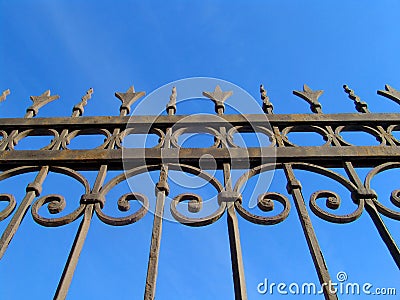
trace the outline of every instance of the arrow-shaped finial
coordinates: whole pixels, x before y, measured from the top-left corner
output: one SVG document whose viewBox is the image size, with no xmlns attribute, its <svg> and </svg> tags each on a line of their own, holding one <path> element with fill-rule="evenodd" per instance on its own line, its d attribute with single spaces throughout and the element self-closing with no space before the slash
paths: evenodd
<svg viewBox="0 0 400 300">
<path fill-rule="evenodd" d="M 356 110 L 359 112 L 364 113 L 369 113 L 368 106 L 368 104 L 360 99 L 360 97 L 355 94 L 353 90 L 348 87 L 348 85 L 344 84 L 346 85 L 343 85 L 344 90 L 348 95 L 349 98 L 354 102 Z"/>
<path fill-rule="evenodd" d="M 319 90 L 313 91 L 308 85 L 304 84 L 303 87 L 303 91 L 299 91 L 293 90 L 293 94 L 303 99 L 309 103 L 311 108 L 312 112 L 317 113 L 322 113 L 322 106 L 319 102 L 318 100 L 324 91 L 323 90 Z"/>
<path fill-rule="evenodd" d="M 385 86 L 385 90 L 378 90 L 377 92 L 378 94 L 388 98 L 394 101 L 399 104 L 400 104 L 400 92 L 395 89 L 389 85 L 387 83 Z"/>
<path fill-rule="evenodd" d="M 215 104 L 215 111 L 220 114 L 221 112 L 221 115 L 224 111 L 225 106 L 224 104 L 225 100 L 232 96 L 233 92 L 234 91 L 229 91 L 223 92 L 220 87 L 221 86 L 217 85 L 214 90 L 213 92 L 209 92 L 205 91 L 202 94 L 206 97 L 212 100 Z"/>
<path fill-rule="evenodd" d="M 134 88 L 133 84 L 125 93 L 120 92 L 116 92 L 115 95 L 117 98 L 121 100 L 122 104 L 120 107 L 121 114 L 123 110 L 126 110 L 126 114 L 130 114 L 130 108 L 132 104 L 145 95 L 145 92 L 141 91 L 136 93 L 134 89 Z"/>
<path fill-rule="evenodd" d="M 10 94 L 10 90 L 8 89 L 6 90 L 4 90 L 0 96 L 0 102 L 4 101 L 9 94 Z"/>
<path fill-rule="evenodd" d="M 35 116 L 36 116 L 40 108 L 49 103 L 55 100 L 59 99 L 59 95 L 55 95 L 51 96 L 50 94 L 50 90 L 48 90 L 39 96 L 30 96 L 30 98 L 33 102 L 33 105 L 29 107 L 26 111 L 28 112 L 26 113 L 32 112 L 34 117 Z"/>
</svg>

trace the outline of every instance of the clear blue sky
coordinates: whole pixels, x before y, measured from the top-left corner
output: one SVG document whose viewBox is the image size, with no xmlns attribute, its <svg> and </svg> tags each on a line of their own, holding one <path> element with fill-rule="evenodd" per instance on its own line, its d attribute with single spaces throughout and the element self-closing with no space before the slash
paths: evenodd
<svg viewBox="0 0 400 300">
<path fill-rule="evenodd" d="M 0 90 L 11 89 L 11 95 L 0 106 L 0 117 L 22 117 L 30 104 L 29 95 L 38 95 L 49 89 L 62 98 L 42 108 L 38 116 L 69 116 L 72 108 L 89 87 L 94 87 L 94 94 L 85 110 L 85 116 L 118 115 L 119 102 L 114 96 L 115 91 L 124 91 L 131 85 L 148 93 L 169 82 L 189 77 L 201 76 L 219 78 L 234 83 L 259 100 L 259 84 L 264 83 L 277 113 L 309 113 L 309 106 L 291 93 L 306 83 L 312 88 L 326 90 L 320 99 L 325 113 L 355 112 L 354 106 L 342 89 L 345 82 L 365 101 L 372 112 L 399 112 L 399 106 L 375 94 L 387 83 L 400 90 L 400 28 L 398 20 L 400 3 L 396 1 L 171 1 L 54 1 L 0 0 Z M 157 299 L 233 299 L 233 292 L 226 221 L 224 217 L 211 226 L 195 229 L 167 221 L 164 226 L 157 291 Z M 70 290 L 69 299 L 141 299 L 143 294 L 153 215 L 149 214 L 136 224 L 118 228 L 105 225 L 94 217 Z M 44 228 L 34 223 L 29 212 L 0 264 L 0 299 L 48 299 L 53 296 L 79 222 L 58 228 Z M 258 295 L 256 287 L 265 278 L 275 282 L 319 282 L 294 207 L 287 220 L 275 226 L 258 226 L 239 219 L 249 299 L 272 299 L 272 295 Z M 365 211 L 358 221 L 345 225 L 334 225 L 319 219 L 310 212 L 319 241 L 332 277 L 344 270 L 353 282 L 371 282 L 377 287 L 396 287 L 400 293 L 399 272 Z M 68 209 L 74 209 L 82 191 L 60 176 L 48 176 L 43 192 L 67 194 Z M 382 194 L 382 202 L 389 206 L 389 192 L 399 187 L 399 172 L 391 171 L 378 176 L 372 187 Z M 303 184 L 306 201 L 311 193 L 324 187 L 339 191 L 341 187 L 322 177 L 298 172 Z M 0 183 L 1 192 L 15 193 L 18 202 L 23 198 L 25 187 L 34 173 Z M 270 190 L 286 194 L 283 174 L 277 173 Z M 396 241 L 400 243 L 400 223 L 384 218 Z M 340 213 L 351 212 L 353 207 L 346 192 L 342 190 L 344 206 Z M 146 187 L 138 177 L 138 190 L 153 198 L 153 190 Z M 307 296 L 285 296 L 291 299 L 315 299 Z M 361 299 L 363 296 L 342 296 L 341 299 Z M 114 196 L 127 191 L 127 187 L 121 187 Z M 0 223 L 2 233 L 9 218 Z M 370 299 L 387 299 L 381 295 Z"/>
</svg>

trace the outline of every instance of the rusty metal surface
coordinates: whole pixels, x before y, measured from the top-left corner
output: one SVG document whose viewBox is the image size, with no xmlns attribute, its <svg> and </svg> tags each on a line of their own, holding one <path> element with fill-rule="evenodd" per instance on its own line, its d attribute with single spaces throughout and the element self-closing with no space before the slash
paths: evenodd
<svg viewBox="0 0 400 300">
<path fill-rule="evenodd" d="M 243 262 L 238 217 L 256 224 L 277 226 L 287 218 L 290 213 L 297 213 L 320 283 L 328 283 L 331 278 L 310 217 L 309 210 L 318 217 L 332 223 L 350 223 L 358 219 L 364 210 L 368 213 L 396 265 L 400 268 L 400 251 L 384 222 L 383 216 L 400 221 L 400 213 L 380 204 L 377 194 L 370 188 L 371 179 L 380 172 L 400 167 L 400 142 L 393 133 L 400 130 L 400 113 L 371 113 L 366 102 L 362 101 L 346 84 L 342 87 L 354 103 L 357 113 L 324 114 L 319 99 L 323 92 L 304 85 L 303 90 L 292 92 L 309 104 L 312 114 L 273 114 L 273 106 L 262 84 L 260 91 L 264 115 L 225 114 L 225 101 L 233 94 L 216 86 L 214 92 L 204 91 L 203 95 L 214 103 L 216 115 L 195 116 L 177 115 L 177 88 L 173 88 L 165 108 L 166 116 L 135 116 L 132 121 L 128 116 L 134 103 L 144 96 L 145 92 L 135 92 L 133 85 L 124 93 L 119 91 L 114 95 L 122 102 L 118 116 L 82 117 L 85 107 L 92 96 L 94 89 L 89 89 L 78 104 L 73 107 L 71 117 L 45 118 L 34 118 L 42 106 L 59 98 L 48 91 L 39 96 L 32 96 L 33 105 L 28 108 L 24 118 L 0 118 L 0 180 L 30 172 L 36 172 L 36 177 L 26 188 L 25 197 L 21 200 L 9 194 L 0 194 L 0 201 L 7 202 L 7 206 L 0 212 L 0 222 L 8 222 L 0 240 L 0 260 L 6 252 L 24 217 L 30 209 L 32 218 L 40 225 L 50 227 L 61 226 L 79 220 L 80 224 L 58 285 L 55 289 L 54 300 L 66 298 L 94 213 L 104 223 L 115 226 L 124 226 L 139 221 L 149 210 L 148 196 L 133 192 L 122 195 L 118 201 L 118 210 L 129 211 L 129 201 L 139 201 L 143 207 L 130 215 L 123 217 L 108 216 L 103 210 L 107 193 L 116 185 L 130 177 L 155 170 L 161 172 L 155 187 L 156 201 L 145 288 L 144 300 L 155 299 L 159 256 L 162 246 L 162 231 L 164 211 L 168 208 L 177 222 L 193 227 L 210 225 L 226 215 L 235 299 L 247 299 L 245 267 Z M 266 216 L 251 214 L 242 204 L 241 187 L 252 177 L 273 169 L 282 169 L 286 177 L 288 194 L 292 197 L 292 202 L 284 195 L 270 191 L 258 196 L 257 205 L 261 211 L 274 212 L 274 202 L 278 202 L 284 207 L 278 214 Z M 203 202 L 201 196 L 191 193 L 180 194 L 172 200 L 169 208 L 164 205 L 169 192 L 169 170 L 191 173 L 204 179 L 218 192 L 218 208 L 207 217 L 195 218 L 189 214 L 201 211 Z M 304 170 L 329 177 L 348 190 L 355 206 L 354 211 L 346 215 L 336 215 L 317 204 L 317 199 L 326 198 L 326 208 L 337 209 L 341 202 L 339 195 L 332 191 L 323 190 L 313 193 L 308 204 L 304 199 L 301 182 L 296 178 L 294 170 Z M 61 217 L 47 218 L 40 214 L 40 208 L 47 205 L 50 213 L 57 215 L 65 208 L 65 198 L 61 195 L 53 194 L 41 197 L 43 183 L 50 172 L 60 173 L 75 179 L 83 186 L 85 191 L 74 211 Z M 210 147 L 186 148 L 177 143 L 180 135 L 189 132 L 207 132 L 213 136 L 215 144 Z M 262 132 L 270 145 L 263 147 L 241 147 L 235 144 L 233 134 L 250 132 Z M 124 139 L 129 135 L 152 133 L 159 137 L 158 144 L 151 148 L 126 149 Z M 87 135 L 101 135 L 105 142 L 93 149 L 70 150 L 69 145 L 75 138 Z M 28 136 L 52 136 L 52 142 L 40 149 L 16 150 L 18 143 Z M 347 131 L 367 133 L 377 140 L 377 146 L 353 146 L 342 134 Z M 307 132 L 320 135 L 321 146 L 298 146 L 291 140 L 290 133 Z M 400 104 L 400 92 L 389 86 L 377 93 Z M 97 170 L 97 177 L 92 187 L 78 171 Z M 223 172 L 223 183 L 208 173 L 206 169 L 214 165 Z M 355 167 L 368 167 L 372 168 L 363 182 Z M 245 169 L 244 173 L 236 182 L 232 182 L 231 173 L 233 169 Z M 125 173 L 105 182 L 109 170 L 124 170 Z M 400 191 L 392 191 L 391 201 L 400 207 Z M 184 201 L 188 202 L 187 215 L 178 210 L 177 206 Z M 324 286 L 324 299 L 339 299 Z M 346 178 L 328 168 L 341 168 L 348 174 Z M 0 97 L 3 102 L 11 91 L 5 90 Z"/>
</svg>

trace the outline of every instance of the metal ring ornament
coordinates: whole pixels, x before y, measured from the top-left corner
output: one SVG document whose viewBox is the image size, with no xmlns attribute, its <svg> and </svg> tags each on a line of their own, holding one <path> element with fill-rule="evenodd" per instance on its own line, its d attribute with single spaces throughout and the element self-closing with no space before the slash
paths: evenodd
<svg viewBox="0 0 400 300">
<path fill-rule="evenodd" d="M 60 213 L 65 209 L 66 203 L 65 198 L 61 195 L 54 194 L 50 194 L 42 197 L 37 200 L 31 207 L 31 212 L 34 220 L 39 224 L 43 226 L 50 227 L 56 227 L 68 224 L 74 221 L 82 215 L 84 211 L 85 205 L 81 204 L 80 203 L 79 207 L 72 212 L 66 215 L 56 218 L 49 218 L 41 216 L 39 212 L 40 208 L 48 203 L 47 207 L 50 214 L 56 214 Z M 85 194 L 90 192 L 90 187 L 88 181 L 82 175 L 75 171 L 71 169 L 63 167 L 50 167 L 49 171 L 62 174 L 73 178 L 82 184 L 85 190 Z"/>
<path fill-rule="evenodd" d="M 152 149 L 160 148 L 162 147 L 165 141 L 165 134 L 161 129 L 157 128 L 151 128 L 148 134 L 155 134 L 159 137 L 158 144 L 151 148 L 154 148 Z M 123 145 L 124 141 L 125 138 L 129 135 L 140 134 L 136 132 L 135 133 L 135 128 L 128 128 L 126 129 L 120 133 L 121 141 L 121 149 L 126 149 L 130 148 Z"/>
<path fill-rule="evenodd" d="M 10 194 L 0 194 L 0 202 L 8 202 L 7 206 L 2 210 L 0 212 L 0 221 L 1 221 L 7 218 L 14 210 L 16 206 L 16 202 L 14 196 Z"/>
<path fill-rule="evenodd" d="M 274 210 L 274 202 L 272 201 L 277 201 L 283 205 L 283 210 L 278 214 L 274 216 L 261 216 L 253 214 L 243 208 L 241 200 L 235 201 L 235 207 L 238 213 L 246 220 L 256 224 L 265 225 L 272 225 L 277 224 L 285 220 L 288 216 L 291 208 L 289 200 L 283 195 L 279 193 L 271 192 L 267 192 L 259 195 L 257 205 L 260 210 L 265 211 L 270 211 Z"/>
<path fill-rule="evenodd" d="M 330 222 L 335 223 L 349 223 L 354 221 L 359 218 L 363 211 L 364 207 L 364 201 L 360 201 L 360 202 L 357 208 L 353 213 L 344 215 L 336 215 L 328 212 L 324 210 L 317 204 L 317 200 L 321 198 L 327 198 L 325 203 L 328 208 L 333 209 L 339 209 L 341 202 L 340 196 L 336 193 L 331 191 L 326 190 L 322 190 L 313 193 L 310 198 L 310 207 L 314 214 L 323 219 Z"/>
<path fill-rule="evenodd" d="M 197 131 L 193 132 L 190 131 L 190 127 L 184 127 L 182 128 L 176 129 L 173 133 L 171 137 L 171 143 L 174 147 L 179 148 L 186 148 L 179 145 L 179 144 L 178 140 L 181 135 L 185 133 L 202 134 L 209 134 L 213 136 L 214 138 L 214 144 L 209 148 L 216 148 L 222 143 L 220 142 L 224 142 L 224 139 L 218 131 L 211 127 L 207 127 L 201 128 L 201 131 Z"/>
<path fill-rule="evenodd" d="M 355 145 L 348 142 L 342 137 L 341 133 L 344 131 L 354 131 L 363 132 L 367 133 L 371 135 L 378 141 L 379 141 L 381 146 L 383 146 L 387 143 L 385 138 L 380 132 L 373 128 L 368 126 L 350 125 L 346 125 L 348 126 L 338 126 L 335 130 L 335 134 L 336 136 L 344 145 L 349 146 L 355 146 Z"/>
<path fill-rule="evenodd" d="M 371 185 L 371 181 L 373 177 L 382 172 L 387 170 L 392 169 L 400 168 L 400 162 L 389 162 L 380 165 L 371 170 L 367 175 L 364 184 L 367 189 L 370 189 Z M 400 212 L 391 209 L 385 206 L 378 201 L 378 199 L 374 199 L 374 204 L 379 212 L 388 217 L 392 219 L 399 220 L 400 222 Z M 390 200 L 395 206 L 400 208 L 400 190 L 395 190 L 391 192 Z"/>
<path fill-rule="evenodd" d="M 75 130 L 70 132 L 62 142 L 61 145 L 63 149 L 68 149 L 68 145 L 71 143 L 72 139 L 76 138 L 78 136 L 91 135 L 95 134 L 99 134 L 104 136 L 104 142 L 100 145 L 96 147 L 91 148 L 94 149 L 104 149 L 110 141 L 110 140 L 112 136 L 110 132 L 108 130 L 104 129 L 95 128 L 91 128 L 89 129 Z"/>
<path fill-rule="evenodd" d="M 253 133 L 262 133 L 266 135 L 269 139 L 270 144 L 266 147 L 274 147 L 276 144 L 276 139 L 274 133 L 269 129 L 263 126 L 255 126 L 250 128 L 253 130 L 248 130 L 246 126 L 236 126 L 228 130 L 227 136 L 227 140 L 228 144 L 232 147 L 238 148 L 242 148 L 234 143 L 233 139 L 233 135 L 237 133 L 239 134 L 248 132 Z"/>
<path fill-rule="evenodd" d="M 324 129 L 318 126 L 310 125 L 296 125 L 298 126 L 293 126 L 285 127 L 282 131 L 282 138 L 286 144 L 287 144 L 294 147 L 299 147 L 298 145 L 289 141 L 288 134 L 292 132 L 301 132 L 308 133 L 313 132 L 318 134 L 322 136 L 323 140 L 327 141 L 323 144 L 319 146 L 322 147 L 326 147 L 331 145 L 332 143 L 332 138 L 330 134 Z"/>
<path fill-rule="evenodd" d="M 14 149 L 14 145 L 15 147 L 22 139 L 27 137 L 30 136 L 35 136 L 36 134 L 34 133 L 38 133 L 37 135 L 44 136 L 53 136 L 53 138 L 49 144 L 41 148 L 40 150 L 47 150 L 53 147 L 59 137 L 59 133 L 56 130 L 52 129 L 40 129 L 40 131 L 39 131 L 35 129 L 31 129 L 20 132 L 13 140 L 12 143 L 12 147 L 9 141 L 9 145 L 10 149 Z M 46 133 L 48 134 L 43 134 Z"/>
</svg>

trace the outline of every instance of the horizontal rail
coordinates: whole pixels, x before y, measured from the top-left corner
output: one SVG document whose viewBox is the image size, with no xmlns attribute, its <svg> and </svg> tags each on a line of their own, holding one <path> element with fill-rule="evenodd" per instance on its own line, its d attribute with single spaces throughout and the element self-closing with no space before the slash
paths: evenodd
<svg viewBox="0 0 400 300">
<path fill-rule="evenodd" d="M 231 162 L 233 169 L 246 169 L 263 163 L 276 161 L 277 163 L 294 162 L 315 163 L 327 167 L 342 167 L 344 161 L 350 161 L 357 167 L 371 167 L 388 161 L 400 162 L 400 152 L 398 146 L 360 146 L 326 147 L 314 147 L 255 148 L 190 148 L 168 149 L 151 148 L 147 149 L 122 149 L 64 150 L 55 151 L 39 150 L 24 150 L 0 151 L 0 169 L 4 170 L 19 166 L 34 165 L 49 165 L 66 166 L 78 170 L 98 169 L 102 165 L 108 165 L 109 169 L 118 170 L 129 168 L 146 164 L 179 163 L 188 164 L 194 166 L 199 166 L 199 159 L 201 158 L 202 168 L 216 164 L 221 169 L 224 162 Z"/>
<path fill-rule="evenodd" d="M 0 119 L 0 130 L 8 130 L 17 128 L 18 130 L 51 128 L 54 129 L 67 129 L 72 130 L 76 129 L 99 128 L 117 128 L 133 127 L 144 130 L 150 127 L 165 128 L 176 126 L 202 126 L 217 127 L 229 123 L 235 126 L 244 126 L 248 125 L 257 126 L 266 126 L 266 119 L 273 126 L 288 126 L 311 125 L 317 126 L 362 125 L 379 125 L 383 126 L 388 125 L 399 124 L 400 118 L 400 114 L 396 113 L 376 113 L 372 114 L 348 113 L 346 114 L 280 114 L 262 115 L 258 114 L 238 115 L 223 115 L 219 116 L 204 114 L 192 115 L 156 116 L 135 116 L 129 117 L 107 116 L 85 117 L 74 118 L 66 117 L 25 119 L 27 118 L 4 118 Z"/>
</svg>

